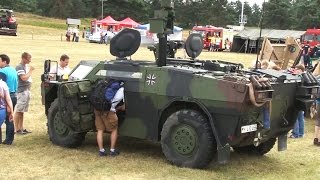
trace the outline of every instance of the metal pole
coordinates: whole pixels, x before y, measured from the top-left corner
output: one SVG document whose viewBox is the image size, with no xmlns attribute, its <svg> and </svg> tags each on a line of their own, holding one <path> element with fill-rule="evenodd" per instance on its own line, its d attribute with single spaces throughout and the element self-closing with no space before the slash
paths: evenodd
<svg viewBox="0 0 320 180">
<path fill-rule="evenodd" d="M 262 31 L 263 27 L 262 26 L 263 22 L 263 18 L 265 6 L 265 0 L 263 2 L 261 14 L 259 23 L 260 31 L 259 37 L 256 41 L 256 47 L 257 55 L 256 60 L 255 69 L 258 69 L 258 64 L 259 58 L 258 60 L 259 56 L 259 40 L 260 40 L 262 35 Z"/>
<path fill-rule="evenodd" d="M 100 0 L 101 2 L 101 19 L 105 18 L 104 17 L 104 1 L 108 1 L 106 0 Z"/>
<path fill-rule="evenodd" d="M 244 5 L 245 1 L 242 2 L 241 16 L 240 22 L 241 20 L 240 25 L 243 26 L 244 26 Z"/>
<path fill-rule="evenodd" d="M 102 14 L 101 19 L 103 19 L 103 8 L 104 0 L 101 0 L 102 4 Z"/>
</svg>

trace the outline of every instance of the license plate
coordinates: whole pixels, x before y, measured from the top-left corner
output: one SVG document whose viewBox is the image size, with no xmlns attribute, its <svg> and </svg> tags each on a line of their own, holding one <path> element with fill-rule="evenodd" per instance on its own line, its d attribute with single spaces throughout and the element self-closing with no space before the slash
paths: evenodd
<svg viewBox="0 0 320 180">
<path fill-rule="evenodd" d="M 241 133 L 246 133 L 250 132 L 257 131 L 257 124 L 251 124 L 253 125 L 242 126 L 241 129 Z"/>
</svg>

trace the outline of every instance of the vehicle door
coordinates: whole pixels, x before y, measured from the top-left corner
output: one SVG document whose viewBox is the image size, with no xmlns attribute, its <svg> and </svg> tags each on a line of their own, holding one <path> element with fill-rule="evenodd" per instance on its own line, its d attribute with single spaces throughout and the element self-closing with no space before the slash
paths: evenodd
<svg viewBox="0 0 320 180">
<path fill-rule="evenodd" d="M 145 76 L 145 68 L 136 63 L 128 61 L 129 62 L 119 62 L 112 64 L 105 64 L 105 72 L 107 77 L 115 79 L 124 81 L 124 90 L 125 112 L 118 111 L 117 113 L 119 120 L 119 132 L 121 135 L 140 138 L 151 138 L 149 127 L 150 122 L 145 121 L 150 119 L 153 114 L 148 113 L 148 108 L 150 105 L 150 101 L 147 96 L 143 91 L 144 90 Z"/>
</svg>

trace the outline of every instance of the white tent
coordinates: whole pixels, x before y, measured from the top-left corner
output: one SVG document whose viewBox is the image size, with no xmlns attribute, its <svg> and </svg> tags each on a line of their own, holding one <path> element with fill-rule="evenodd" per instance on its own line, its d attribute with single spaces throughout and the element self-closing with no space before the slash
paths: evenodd
<svg viewBox="0 0 320 180">
<path fill-rule="evenodd" d="M 158 42 L 158 39 L 156 34 L 155 33 L 151 33 L 149 32 L 150 28 L 150 24 L 143 24 L 145 25 L 140 25 L 136 27 L 137 31 L 138 29 L 141 35 L 141 44 L 153 44 Z M 175 26 L 174 27 L 173 34 L 171 34 L 168 36 L 168 40 L 183 40 L 182 37 L 183 32 L 183 28 L 182 28 Z"/>
</svg>

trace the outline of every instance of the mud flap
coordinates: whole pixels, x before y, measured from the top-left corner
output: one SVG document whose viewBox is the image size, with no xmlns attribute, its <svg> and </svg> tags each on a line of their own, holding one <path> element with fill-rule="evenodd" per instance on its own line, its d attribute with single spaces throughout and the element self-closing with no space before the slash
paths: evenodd
<svg viewBox="0 0 320 180">
<path fill-rule="evenodd" d="M 287 150 L 287 134 L 282 135 L 278 136 L 278 151 L 283 151 Z"/>
<path fill-rule="evenodd" d="M 227 164 L 229 162 L 230 158 L 230 145 L 228 144 L 227 143 L 224 147 L 220 146 L 219 145 L 217 151 L 218 159 L 218 163 L 221 164 Z"/>
</svg>

